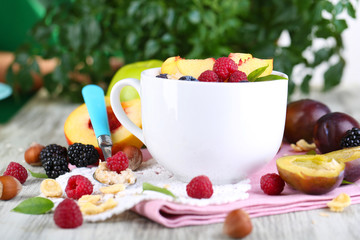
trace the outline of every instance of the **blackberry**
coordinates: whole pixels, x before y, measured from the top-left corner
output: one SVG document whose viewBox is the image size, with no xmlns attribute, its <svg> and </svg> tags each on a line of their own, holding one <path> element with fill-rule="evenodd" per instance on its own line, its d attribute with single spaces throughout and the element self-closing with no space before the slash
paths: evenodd
<svg viewBox="0 0 360 240">
<path fill-rule="evenodd" d="M 162 78 L 168 79 L 168 75 L 167 77 L 168 74 L 160 74 L 155 77 Z"/>
<path fill-rule="evenodd" d="M 43 166 L 48 177 L 54 179 L 61 175 L 65 174 L 65 173 L 70 171 L 68 167 L 67 152 L 66 148 L 56 144 L 51 144 L 42 149 L 40 153 L 40 158 L 42 165 Z"/>
<path fill-rule="evenodd" d="M 341 140 L 340 144 L 342 148 L 346 148 L 360 146 L 360 129 L 355 127 L 351 128 L 353 129 L 347 131 L 343 138 Z"/>
<path fill-rule="evenodd" d="M 75 143 L 71 145 L 70 145 L 68 149 L 68 158 L 70 163 L 78 167 L 85 167 L 89 165 L 95 164 L 99 159 L 99 155 L 98 152 L 93 145 L 86 145 L 79 143 Z"/>
<path fill-rule="evenodd" d="M 179 80 L 192 81 L 199 81 L 199 80 L 191 76 L 183 76 L 179 78 Z"/>
</svg>

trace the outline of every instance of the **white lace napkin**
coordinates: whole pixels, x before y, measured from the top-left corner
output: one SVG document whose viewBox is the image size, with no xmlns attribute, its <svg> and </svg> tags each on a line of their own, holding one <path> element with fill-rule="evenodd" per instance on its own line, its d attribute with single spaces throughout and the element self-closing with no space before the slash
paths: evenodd
<svg viewBox="0 0 360 240">
<path fill-rule="evenodd" d="M 246 192 L 251 189 L 250 180 L 244 180 L 236 184 L 218 185 L 213 186 L 214 193 L 210 199 L 196 199 L 188 197 L 186 191 L 186 187 L 187 183 L 182 182 L 176 179 L 173 174 L 166 170 L 153 159 L 143 162 L 141 168 L 134 172 L 137 179 L 135 184 L 131 185 L 127 185 L 125 190 L 114 195 L 112 194 L 104 194 L 103 200 L 113 197 L 118 203 L 116 207 L 101 213 L 94 215 L 84 215 L 84 220 L 93 222 L 106 220 L 114 215 L 119 214 L 126 210 L 130 209 L 140 202 L 146 200 L 163 200 L 170 201 L 181 204 L 185 204 L 197 206 L 204 206 L 229 203 L 239 200 L 247 199 L 250 195 Z M 60 176 L 56 179 L 61 185 L 63 192 L 62 198 L 49 198 L 54 202 L 56 207 L 66 196 L 65 189 L 68 179 L 74 175 L 81 175 L 88 178 L 93 183 L 93 194 L 101 194 L 99 188 L 106 186 L 93 178 L 93 174 L 97 168 L 93 167 L 94 168 L 76 168 L 65 174 Z M 150 191 L 143 191 L 142 186 L 143 182 L 146 182 L 159 187 L 165 187 L 174 194 L 177 198 L 172 197 L 158 192 Z"/>
</svg>

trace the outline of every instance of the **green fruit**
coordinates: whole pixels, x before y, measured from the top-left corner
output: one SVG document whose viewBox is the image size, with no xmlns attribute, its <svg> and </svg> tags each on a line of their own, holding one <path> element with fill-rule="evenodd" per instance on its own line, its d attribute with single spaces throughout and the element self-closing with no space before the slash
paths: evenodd
<svg viewBox="0 0 360 240">
<path fill-rule="evenodd" d="M 106 95 L 109 96 L 112 88 L 117 82 L 123 79 L 128 78 L 133 78 L 140 79 L 141 72 L 147 69 L 152 68 L 161 67 L 161 66 L 163 62 L 159 60 L 149 60 L 145 61 L 137 62 L 125 65 L 118 70 L 113 77 L 111 81 Z M 130 86 L 127 86 L 122 89 L 120 98 L 121 102 L 128 101 L 139 97 L 138 93 L 135 88 L 134 88 Z"/>
</svg>

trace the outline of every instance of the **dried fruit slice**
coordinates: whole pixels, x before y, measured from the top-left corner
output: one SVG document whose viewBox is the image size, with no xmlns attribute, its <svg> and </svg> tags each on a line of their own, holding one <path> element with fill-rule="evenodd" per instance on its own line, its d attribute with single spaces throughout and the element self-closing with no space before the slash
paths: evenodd
<svg viewBox="0 0 360 240">
<path fill-rule="evenodd" d="M 105 194 L 115 194 L 121 191 L 125 190 L 125 188 L 124 184 L 116 184 L 112 185 L 105 187 L 100 188 L 100 192 L 104 193 Z"/>
<path fill-rule="evenodd" d="M 60 185 L 56 180 L 52 179 L 47 179 L 43 180 L 40 186 L 40 190 L 42 194 L 46 197 L 61 197 L 62 195 L 62 190 Z"/>
<path fill-rule="evenodd" d="M 327 203 L 327 205 L 330 209 L 332 211 L 337 212 L 341 212 L 343 211 L 345 207 L 349 206 L 351 203 L 351 199 L 349 195 L 345 193 L 341 193 L 335 198 L 331 201 Z"/>
<path fill-rule="evenodd" d="M 334 159 L 321 155 L 295 155 L 291 156 L 287 156 L 277 159 L 276 163 L 279 174 L 284 181 L 293 188 L 308 194 L 323 194 L 329 192 L 339 186 L 342 182 L 344 175 L 345 164 Z"/>
</svg>

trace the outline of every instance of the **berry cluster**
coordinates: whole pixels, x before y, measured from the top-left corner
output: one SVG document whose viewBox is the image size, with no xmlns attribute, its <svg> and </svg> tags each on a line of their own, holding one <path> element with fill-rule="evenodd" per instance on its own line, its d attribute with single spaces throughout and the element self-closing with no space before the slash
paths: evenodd
<svg viewBox="0 0 360 240">
<path fill-rule="evenodd" d="M 48 177 L 54 179 L 63 174 L 70 171 L 68 166 L 68 162 L 69 163 L 78 167 L 84 167 L 98 163 L 99 158 L 99 154 L 94 146 L 79 143 L 75 143 L 70 145 L 68 149 L 62 146 L 55 144 L 51 144 L 42 149 L 40 153 L 40 159 L 43 166 Z"/>
<path fill-rule="evenodd" d="M 238 70 L 238 65 L 231 59 L 227 57 L 219 57 L 215 62 L 213 66 L 213 70 L 207 70 L 200 74 L 198 80 L 202 82 L 248 82 L 247 75 L 243 72 Z"/>
<path fill-rule="evenodd" d="M 197 80 L 192 76 L 183 76 L 179 78 L 179 80 L 188 81 L 212 82 L 248 82 L 247 75 L 243 72 L 238 70 L 238 65 L 235 61 L 228 57 L 219 57 L 215 62 L 212 70 L 207 70 L 201 73 Z M 155 77 L 168 79 L 168 74 L 160 74 Z"/>
<path fill-rule="evenodd" d="M 346 148 L 360 146 L 360 129 L 355 127 L 353 127 L 353 128 L 347 131 L 341 140 L 341 142 L 340 144 L 342 148 Z"/>
</svg>

